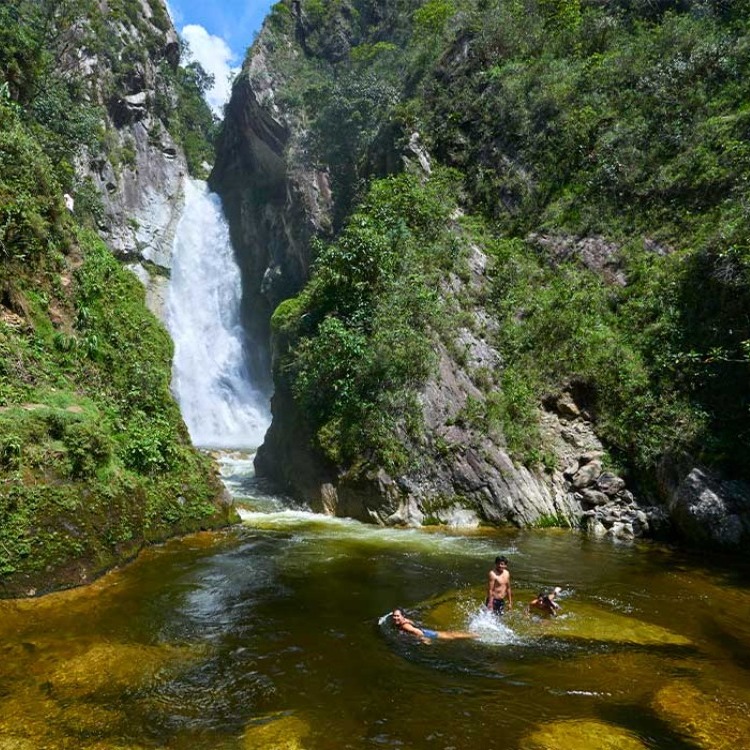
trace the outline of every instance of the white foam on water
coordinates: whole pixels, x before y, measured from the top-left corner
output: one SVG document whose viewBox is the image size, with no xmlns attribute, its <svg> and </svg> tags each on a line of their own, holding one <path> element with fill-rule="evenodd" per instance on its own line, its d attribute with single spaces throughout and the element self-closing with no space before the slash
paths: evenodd
<svg viewBox="0 0 750 750">
<path fill-rule="evenodd" d="M 497 616 L 484 607 L 475 611 L 469 616 L 468 631 L 477 635 L 479 640 L 484 643 L 499 645 L 505 645 L 518 644 L 522 642 L 521 638 Z"/>
<path fill-rule="evenodd" d="M 490 539 L 479 539 L 474 536 L 431 531 L 419 528 L 384 527 L 347 518 L 336 517 L 312 512 L 308 509 L 285 509 L 274 512 L 259 512 L 239 507 L 238 511 L 243 522 L 255 528 L 297 533 L 300 541 L 307 539 L 320 543 L 328 541 L 343 542 L 348 541 L 375 548 L 403 549 L 407 551 L 456 555 L 463 558 L 490 559 L 497 553 L 497 544 Z"/>
</svg>

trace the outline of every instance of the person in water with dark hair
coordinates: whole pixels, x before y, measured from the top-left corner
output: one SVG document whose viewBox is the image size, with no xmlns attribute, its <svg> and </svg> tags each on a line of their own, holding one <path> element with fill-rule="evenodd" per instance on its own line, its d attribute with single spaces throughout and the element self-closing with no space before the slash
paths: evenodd
<svg viewBox="0 0 750 750">
<path fill-rule="evenodd" d="M 555 600 L 556 596 L 561 592 L 561 587 L 556 587 L 549 592 L 541 591 L 538 593 L 536 598 L 531 601 L 528 606 L 529 611 L 533 610 L 540 614 L 556 616 L 560 606 Z"/>
<path fill-rule="evenodd" d="M 420 639 L 423 643 L 429 643 L 439 639 L 446 640 L 469 639 L 476 639 L 478 636 L 472 633 L 457 631 L 438 631 L 416 626 L 414 622 L 406 617 L 402 609 L 396 607 L 391 614 L 391 618 L 399 631 L 415 636 Z"/>
</svg>

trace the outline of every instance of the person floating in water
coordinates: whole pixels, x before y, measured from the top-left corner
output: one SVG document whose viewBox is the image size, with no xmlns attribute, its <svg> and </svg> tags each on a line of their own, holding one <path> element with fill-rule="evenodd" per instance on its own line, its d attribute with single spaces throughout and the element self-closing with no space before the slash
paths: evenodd
<svg viewBox="0 0 750 750">
<path fill-rule="evenodd" d="M 508 569 L 508 559 L 504 556 L 498 556 L 495 560 L 495 567 L 489 571 L 487 596 L 484 605 L 496 615 L 503 615 L 507 598 L 508 610 L 512 609 L 512 590 L 510 573 Z"/>
<path fill-rule="evenodd" d="M 406 617 L 400 608 L 395 608 L 391 614 L 391 618 L 399 631 L 418 637 L 424 643 L 429 643 L 434 640 L 439 640 L 475 639 L 479 636 L 473 633 L 457 631 L 438 631 L 416 626 L 414 622 Z"/>
<path fill-rule="evenodd" d="M 536 613 L 555 616 L 560 608 L 560 605 L 554 601 L 556 597 L 561 591 L 561 587 L 556 587 L 551 591 L 547 592 L 543 591 L 539 592 L 536 598 L 531 601 L 528 606 L 529 611 L 534 610 Z"/>
</svg>

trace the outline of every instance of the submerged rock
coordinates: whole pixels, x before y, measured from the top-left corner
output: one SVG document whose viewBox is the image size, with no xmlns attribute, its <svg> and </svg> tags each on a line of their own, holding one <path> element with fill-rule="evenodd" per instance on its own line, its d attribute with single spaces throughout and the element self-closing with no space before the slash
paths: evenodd
<svg viewBox="0 0 750 750">
<path fill-rule="evenodd" d="M 689 681 L 675 680 L 662 688 L 653 698 L 652 705 L 657 714 L 680 734 L 684 735 L 697 746 L 706 750 L 733 750 L 747 746 L 748 737 L 750 737 L 750 720 L 747 701 L 736 699 L 722 689 L 713 694 L 704 693 Z"/>
<path fill-rule="evenodd" d="M 168 646 L 161 647 L 111 643 L 96 644 L 82 654 L 61 662 L 59 667 L 49 676 L 49 683 L 55 694 L 64 694 L 70 696 L 90 696 L 136 689 L 147 684 L 166 668 L 188 660 L 194 655 L 193 651 Z"/>
<path fill-rule="evenodd" d="M 268 718 L 266 723 L 251 725 L 244 731 L 242 749 L 247 750 L 260 750 L 264 749 L 283 750 L 304 750 L 303 739 L 309 735 L 310 730 L 309 725 L 298 717 L 279 714 Z"/>
<path fill-rule="evenodd" d="M 657 645 L 688 646 L 692 643 L 688 638 L 658 625 L 640 620 L 634 617 L 611 611 L 592 603 L 573 599 L 561 601 L 562 606 L 561 615 L 553 619 L 541 621 L 537 617 L 528 618 L 524 616 L 525 605 L 534 595 L 533 591 L 514 590 L 515 608 L 504 618 L 504 624 L 519 635 L 534 638 L 554 638 L 560 640 L 596 641 L 614 644 L 652 646 Z M 451 592 L 436 599 L 426 601 L 414 608 L 424 617 L 426 626 L 440 629 L 464 629 L 470 616 L 479 612 L 484 602 L 484 589 L 474 588 Z"/>
<path fill-rule="evenodd" d="M 540 636 L 545 637 L 566 638 L 625 644 L 687 646 L 691 645 L 691 640 L 664 627 L 626 615 L 610 611 L 591 603 L 571 600 L 562 602 L 563 608 L 563 616 L 557 617 L 554 622 L 554 627 L 548 627 Z"/>
<path fill-rule="evenodd" d="M 632 733 L 618 726 L 595 720 L 568 720 L 555 722 L 541 726 L 522 740 L 519 746 L 521 750 L 558 750 L 563 747 L 569 750 L 645 750 L 648 746 Z"/>
</svg>

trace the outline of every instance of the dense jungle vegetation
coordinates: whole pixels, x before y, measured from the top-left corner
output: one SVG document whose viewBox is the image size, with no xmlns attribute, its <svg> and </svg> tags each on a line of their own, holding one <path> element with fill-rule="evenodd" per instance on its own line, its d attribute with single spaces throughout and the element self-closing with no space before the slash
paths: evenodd
<svg viewBox="0 0 750 750">
<path fill-rule="evenodd" d="M 97 193 L 74 172 L 74 161 L 84 147 L 91 153 L 109 155 L 104 108 L 128 75 L 129 55 L 153 54 L 168 23 L 161 4 L 154 1 L 151 27 L 140 17 L 140 3 L 109 2 L 110 19 L 103 19 L 96 3 L 21 1 L 0 6 L 0 595 L 13 595 L 80 583 L 135 553 L 145 542 L 226 521 L 227 510 L 217 510 L 220 487 L 209 460 L 194 450 L 169 390 L 172 346 L 166 331 L 145 308 L 143 288 L 134 275 L 123 269 L 93 231 L 97 214 Z M 178 104 L 170 116 L 177 137 L 187 145 L 198 129 L 214 126 L 196 83 L 196 69 L 170 69 Z M 66 52 L 74 40 L 93 54 L 106 55 L 112 75 L 97 95 L 66 62 Z M 122 50 L 125 23 L 139 24 L 152 50 Z M 76 196 L 76 214 L 69 213 L 62 199 L 66 191 Z M 203 140 L 192 161 L 201 161 L 210 151 Z"/>
<path fill-rule="evenodd" d="M 404 425 L 395 404 L 409 404 L 430 374 L 434 333 L 444 329 L 444 310 L 431 298 L 448 231 L 462 242 L 475 242 L 492 256 L 492 281 L 484 305 L 500 323 L 492 342 L 503 355 L 504 368 L 486 379 L 487 399 L 469 415 L 479 427 L 503 424 L 511 454 L 530 465 L 545 460 L 536 417 L 545 398 L 571 388 L 595 419 L 598 432 L 621 463 L 649 476 L 663 456 L 689 455 L 734 477 L 750 478 L 750 206 L 750 4 L 744 0 L 429 0 L 302 2 L 300 20 L 286 0 L 274 6 L 263 35 L 279 78 L 279 100 L 306 129 L 307 141 L 295 159 L 330 169 L 336 201 L 338 240 L 321 246 L 309 287 L 277 310 L 273 323 L 283 345 L 276 375 L 310 419 L 318 448 L 339 466 L 368 462 L 403 469 Z M 427 181 L 389 177 L 388 152 L 398 152 L 416 129 L 434 159 L 458 175 L 458 189 L 443 189 L 440 175 Z M 457 205 L 468 213 L 457 232 L 448 221 Z M 407 433 L 419 438 L 418 410 L 409 410 Z M 450 262 L 461 272 L 460 252 Z"/>
</svg>

